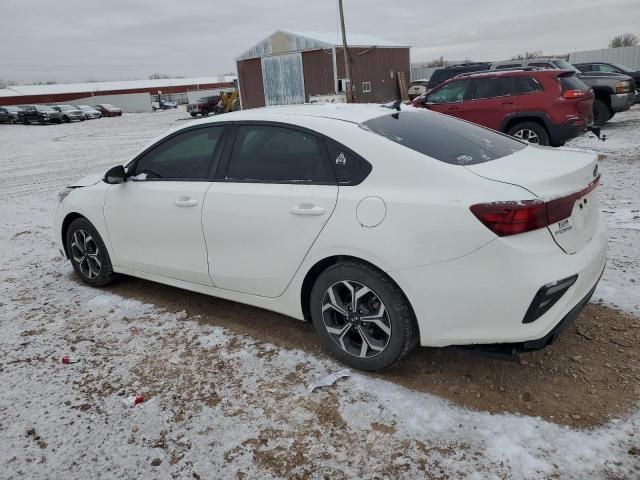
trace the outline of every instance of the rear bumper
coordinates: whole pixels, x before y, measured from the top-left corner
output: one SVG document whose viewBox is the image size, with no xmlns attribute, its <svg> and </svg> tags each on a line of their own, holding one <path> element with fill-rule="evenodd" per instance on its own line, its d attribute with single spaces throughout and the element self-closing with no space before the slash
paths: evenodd
<svg viewBox="0 0 640 480">
<path fill-rule="evenodd" d="M 578 119 L 559 124 L 549 122 L 548 127 L 552 146 L 561 146 L 570 139 L 580 135 L 588 130 L 587 129 L 593 122 L 593 117 L 589 118 Z"/>
<path fill-rule="evenodd" d="M 471 254 L 451 261 L 390 272 L 411 303 L 418 321 L 421 346 L 433 346 L 495 344 L 527 344 L 529 348 L 553 337 L 553 332 L 592 291 L 602 272 L 606 261 L 607 231 L 601 215 L 592 238 L 580 251 L 572 255 L 566 254 L 556 245 L 547 228 L 509 237 L 498 238 Z M 548 311 L 531 323 L 522 323 L 527 311 L 540 287 L 577 274 L 577 280 Z"/>
<path fill-rule="evenodd" d="M 635 93 L 617 94 L 610 94 L 611 107 L 614 112 L 620 112 L 628 110 L 636 101 L 636 97 Z"/>
</svg>

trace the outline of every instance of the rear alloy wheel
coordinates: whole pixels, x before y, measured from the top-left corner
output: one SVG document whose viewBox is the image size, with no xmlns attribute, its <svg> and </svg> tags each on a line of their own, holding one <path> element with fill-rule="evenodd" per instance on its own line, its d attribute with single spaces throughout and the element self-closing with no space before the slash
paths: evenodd
<svg viewBox="0 0 640 480">
<path fill-rule="evenodd" d="M 109 283 L 113 279 L 114 274 L 108 253 L 104 244 L 100 236 L 91 223 L 87 220 L 83 218 L 78 218 L 71 223 L 67 231 L 66 238 L 67 253 L 74 269 L 84 282 L 92 286 L 103 286 Z"/>
<path fill-rule="evenodd" d="M 367 265 L 357 262 L 345 262 L 332 265 L 319 276 L 312 290 L 310 304 L 312 320 L 316 329 L 326 345 L 338 359 L 352 367 L 364 370 L 379 370 L 394 365 L 412 349 L 417 342 L 418 334 L 414 316 L 406 298 L 397 286 L 383 273 Z"/>
<path fill-rule="evenodd" d="M 612 113 L 613 113 L 607 104 L 603 100 L 599 99 L 595 99 L 593 104 L 594 126 L 599 127 L 603 126 L 613 116 Z"/>
<path fill-rule="evenodd" d="M 523 141 L 534 144 L 545 146 L 549 146 L 549 136 L 545 128 L 539 124 L 534 122 L 523 122 L 515 125 L 509 129 L 508 134 Z"/>
</svg>

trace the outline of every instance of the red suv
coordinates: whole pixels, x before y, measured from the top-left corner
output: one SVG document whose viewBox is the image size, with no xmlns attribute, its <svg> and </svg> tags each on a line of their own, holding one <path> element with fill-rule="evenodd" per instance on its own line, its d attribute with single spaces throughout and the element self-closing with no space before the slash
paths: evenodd
<svg viewBox="0 0 640 480">
<path fill-rule="evenodd" d="M 551 69 L 497 71 L 458 75 L 413 101 L 413 106 L 425 108 L 450 115 L 500 131 L 529 142 L 544 145 L 561 146 L 569 139 L 583 132 L 594 123 L 592 109 L 594 97 L 592 90 L 575 75 L 575 71 Z"/>
</svg>

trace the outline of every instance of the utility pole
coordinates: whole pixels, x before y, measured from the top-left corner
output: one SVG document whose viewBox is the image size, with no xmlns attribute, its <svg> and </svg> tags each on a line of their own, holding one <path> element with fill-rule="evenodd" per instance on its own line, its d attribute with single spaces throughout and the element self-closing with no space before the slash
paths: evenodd
<svg viewBox="0 0 640 480">
<path fill-rule="evenodd" d="M 345 74 L 347 86 L 346 84 L 345 88 L 346 98 L 347 103 L 353 103 L 351 75 L 350 62 L 349 50 L 348 49 L 346 35 L 342 0 L 338 0 L 339 6 L 339 11 L 344 51 Z"/>
</svg>

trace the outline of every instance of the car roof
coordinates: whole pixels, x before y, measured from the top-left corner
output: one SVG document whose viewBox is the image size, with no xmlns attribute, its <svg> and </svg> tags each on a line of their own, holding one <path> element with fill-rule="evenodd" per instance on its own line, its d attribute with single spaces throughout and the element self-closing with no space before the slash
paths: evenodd
<svg viewBox="0 0 640 480">
<path fill-rule="evenodd" d="M 559 76 L 565 73 L 575 73 L 574 70 L 564 69 L 521 68 L 517 69 L 505 69 L 476 72 L 471 72 L 467 74 L 461 74 L 443 83 L 447 83 L 451 80 L 463 78 L 479 78 L 503 76 L 524 76 L 534 76 L 539 74 Z"/>
<path fill-rule="evenodd" d="M 261 121 L 274 121 L 274 116 L 286 116 L 309 117 L 323 118 L 349 122 L 358 124 L 377 117 L 389 114 L 393 112 L 390 108 L 374 104 L 350 104 L 338 103 L 336 104 L 312 104 L 277 106 L 250 109 L 229 113 L 219 117 L 218 116 L 210 117 L 199 122 L 205 123 L 219 121 L 240 121 L 244 120 Z"/>
</svg>

